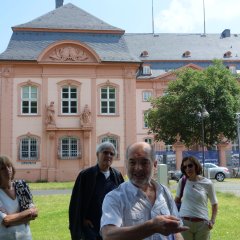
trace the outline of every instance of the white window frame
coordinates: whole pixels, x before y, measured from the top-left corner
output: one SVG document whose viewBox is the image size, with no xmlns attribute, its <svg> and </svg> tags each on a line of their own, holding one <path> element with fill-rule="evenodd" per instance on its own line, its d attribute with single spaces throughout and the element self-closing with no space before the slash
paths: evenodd
<svg viewBox="0 0 240 240">
<path fill-rule="evenodd" d="M 75 86 L 65 85 L 61 87 L 61 114 L 66 115 L 77 115 L 78 113 L 78 88 Z M 75 89 L 76 98 L 72 97 L 71 98 L 72 91 L 70 91 L 74 89 Z M 67 91 L 68 97 L 64 97 L 63 94 L 64 94 L 63 90 L 65 89 L 69 90 Z M 74 105 L 75 112 L 73 111 L 72 110 L 73 107 L 71 107 L 72 102 L 73 103 L 75 103 L 75 107 Z M 67 108 L 67 112 L 64 112 L 63 109 Z M 67 104 L 67 106 L 64 106 L 65 101 Z"/>
<path fill-rule="evenodd" d="M 116 150 L 118 149 L 118 139 L 116 137 L 112 136 L 103 136 L 101 139 L 102 144 L 104 142 L 110 142 L 114 145 Z"/>
<path fill-rule="evenodd" d="M 151 69 L 150 65 L 143 65 L 143 75 L 151 75 Z"/>
<path fill-rule="evenodd" d="M 21 114 L 24 115 L 37 115 L 38 113 L 38 87 L 35 86 L 25 85 L 21 87 Z M 24 95 L 25 93 L 23 92 L 25 88 L 28 88 L 28 93 L 26 98 Z M 24 102 L 27 102 L 28 104 L 28 106 L 26 107 L 24 107 Z M 28 112 L 24 112 L 23 109 L 26 109 L 24 108 L 28 109 Z M 36 103 L 36 106 L 32 107 L 33 102 L 34 103 Z M 32 112 L 32 109 L 36 109 L 36 112 Z M 36 89 L 36 92 L 31 91 L 34 89 Z M 34 97 L 31 95 L 36 94 L 36 96 Z"/>
<path fill-rule="evenodd" d="M 39 154 L 39 143 L 37 138 L 33 137 L 24 137 L 20 139 L 19 160 L 38 160 Z M 25 148 L 24 150 L 22 149 Z"/>
<path fill-rule="evenodd" d="M 237 74 L 237 70 L 235 65 L 230 65 L 229 67 L 229 71 L 233 74 Z"/>
<path fill-rule="evenodd" d="M 238 139 L 234 139 L 236 140 L 232 141 L 231 146 L 232 144 L 232 151 L 238 151 L 239 148 Z"/>
<path fill-rule="evenodd" d="M 144 142 L 145 142 L 151 145 L 153 144 L 153 139 L 148 137 L 149 138 L 144 138 Z"/>
<path fill-rule="evenodd" d="M 173 145 L 165 145 L 165 151 L 173 151 Z"/>
<path fill-rule="evenodd" d="M 112 134 L 108 133 L 106 134 L 105 134 L 101 136 L 98 138 L 98 142 L 101 143 L 107 141 L 112 143 L 115 147 L 117 153 L 116 156 L 117 160 L 119 160 L 120 144 L 120 140 L 119 136 Z"/>
<path fill-rule="evenodd" d="M 143 91 L 142 93 L 143 101 L 149 101 L 149 98 L 153 97 L 152 96 L 152 92 L 150 91 Z"/>
<path fill-rule="evenodd" d="M 60 143 L 59 149 L 60 147 L 59 154 L 60 159 L 76 159 L 80 157 L 81 156 L 80 147 L 80 142 L 78 138 L 74 137 L 61 137 L 59 145 Z M 63 141 L 68 141 L 64 143 Z"/>
<path fill-rule="evenodd" d="M 100 114 L 105 115 L 116 115 L 117 109 L 117 89 L 115 87 L 109 86 L 104 86 L 100 88 Z M 114 98 L 111 98 L 111 94 L 110 90 L 114 90 Z M 106 98 L 105 96 L 103 99 L 102 94 L 106 94 Z M 101 92 L 104 90 L 106 90 L 106 93 Z M 106 112 L 103 112 L 103 109 L 106 109 Z M 107 104 L 105 105 L 107 106 L 103 106 L 103 103 Z M 111 112 L 111 109 L 115 110 L 113 111 L 115 112 Z M 113 104 L 115 106 L 110 106 Z"/>
<path fill-rule="evenodd" d="M 148 114 L 148 111 L 145 111 L 143 114 L 143 128 L 145 128 L 145 129 L 149 128 L 147 121 L 145 120 L 145 116 L 149 115 Z"/>
</svg>

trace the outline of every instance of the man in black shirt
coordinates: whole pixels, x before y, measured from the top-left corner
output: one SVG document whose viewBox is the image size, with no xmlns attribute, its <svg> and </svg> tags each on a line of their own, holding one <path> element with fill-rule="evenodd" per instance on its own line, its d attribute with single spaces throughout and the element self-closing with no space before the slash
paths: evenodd
<svg viewBox="0 0 240 240">
<path fill-rule="evenodd" d="M 69 227 L 71 234 L 72 240 L 78 240 L 82 239 L 87 240 L 100 240 L 102 239 L 99 233 L 100 225 L 100 221 L 102 213 L 102 203 L 104 198 L 106 194 L 120 185 L 124 180 L 121 173 L 115 169 L 111 167 L 114 156 L 116 156 L 116 150 L 113 144 L 109 142 L 103 142 L 98 146 L 96 154 L 97 156 L 97 165 L 84 170 L 80 172 L 76 180 L 72 193 L 69 209 Z"/>
</svg>

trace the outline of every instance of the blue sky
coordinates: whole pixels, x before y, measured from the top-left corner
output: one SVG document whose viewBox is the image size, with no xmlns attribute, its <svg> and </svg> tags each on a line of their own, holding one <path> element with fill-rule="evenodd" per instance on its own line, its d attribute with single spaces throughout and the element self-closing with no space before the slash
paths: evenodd
<svg viewBox="0 0 240 240">
<path fill-rule="evenodd" d="M 64 0 L 64 4 L 71 3 L 77 6 L 108 23 L 116 27 L 122 28 L 129 33 L 147 33 L 152 32 L 152 0 Z M 154 29 L 156 33 L 165 33 L 169 32 L 182 33 L 203 33 L 203 0 L 153 0 L 154 6 Z M 11 27 L 20 24 L 25 23 L 38 17 L 50 11 L 55 9 L 55 0 L 2 0 L 0 11 L 0 53 L 4 51 L 6 48 L 12 33 Z M 240 0 L 205 0 L 206 33 L 220 33 L 227 28 L 231 29 L 231 33 L 240 33 Z"/>
</svg>

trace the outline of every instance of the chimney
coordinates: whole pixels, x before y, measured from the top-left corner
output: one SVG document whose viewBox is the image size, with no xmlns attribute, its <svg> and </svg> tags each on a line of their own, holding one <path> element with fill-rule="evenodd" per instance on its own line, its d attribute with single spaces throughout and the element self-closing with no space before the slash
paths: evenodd
<svg viewBox="0 0 240 240">
<path fill-rule="evenodd" d="M 63 6 L 63 1 L 65 0 L 55 0 L 56 8 L 58 8 L 62 6 Z"/>
<path fill-rule="evenodd" d="M 231 36 L 230 29 L 225 29 L 221 34 L 222 39 L 223 38 L 230 37 Z"/>
</svg>

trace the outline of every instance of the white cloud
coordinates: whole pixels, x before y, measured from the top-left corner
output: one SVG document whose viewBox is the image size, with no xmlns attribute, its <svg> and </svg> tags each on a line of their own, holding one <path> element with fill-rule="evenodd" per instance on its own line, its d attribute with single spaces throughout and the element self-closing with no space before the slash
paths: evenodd
<svg viewBox="0 0 240 240">
<path fill-rule="evenodd" d="M 164 32 L 196 32 L 200 33 L 203 32 L 203 0 L 171 0 L 167 8 L 158 12 L 155 9 L 155 27 L 157 31 Z M 226 27 L 225 25 L 232 25 L 228 28 L 234 27 L 240 19 L 240 0 L 205 0 L 205 17 L 207 29 L 213 32 L 218 31 Z"/>
</svg>

